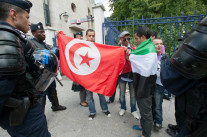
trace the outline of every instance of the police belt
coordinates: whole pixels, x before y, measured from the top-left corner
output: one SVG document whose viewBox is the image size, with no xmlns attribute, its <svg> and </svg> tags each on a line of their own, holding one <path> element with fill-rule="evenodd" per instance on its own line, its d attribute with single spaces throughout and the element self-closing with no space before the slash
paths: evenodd
<svg viewBox="0 0 207 137">
<path fill-rule="evenodd" d="M 28 110 L 30 107 L 31 106 L 30 103 L 29 97 L 25 97 L 22 99 L 18 99 L 11 97 L 9 97 L 5 103 L 4 106 L 10 108 L 9 118 L 10 126 L 18 126 L 22 124 L 24 120 Z"/>
</svg>

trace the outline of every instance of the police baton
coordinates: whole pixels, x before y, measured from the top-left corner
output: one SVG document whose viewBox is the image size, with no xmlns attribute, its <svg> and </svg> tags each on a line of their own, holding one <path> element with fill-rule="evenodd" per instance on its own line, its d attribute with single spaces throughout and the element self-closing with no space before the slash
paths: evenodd
<svg viewBox="0 0 207 137">
<path fill-rule="evenodd" d="M 56 79 L 61 86 L 63 86 L 63 85 L 60 80 L 59 80 L 57 76 L 56 75 Z"/>
</svg>

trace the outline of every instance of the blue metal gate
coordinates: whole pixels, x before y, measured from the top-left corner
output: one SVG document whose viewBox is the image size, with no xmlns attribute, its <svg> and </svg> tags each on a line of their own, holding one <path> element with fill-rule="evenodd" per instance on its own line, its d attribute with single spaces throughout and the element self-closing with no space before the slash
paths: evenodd
<svg viewBox="0 0 207 137">
<path fill-rule="evenodd" d="M 133 44 L 135 44 L 134 38 L 134 34 L 136 30 L 139 26 L 145 26 L 149 28 L 153 31 L 157 32 L 158 36 L 158 37 L 162 38 L 163 41 L 165 46 L 166 53 L 170 56 L 175 50 L 179 44 L 177 40 L 185 33 L 193 29 L 196 25 L 203 17 L 207 16 L 207 11 L 206 14 L 185 16 L 181 16 L 173 17 L 172 13 L 170 17 L 162 17 L 162 14 L 160 18 L 153 18 L 151 15 L 151 18 L 147 19 L 141 18 L 143 19 L 135 19 L 134 16 L 132 20 L 110 21 L 106 19 L 102 25 L 103 35 L 103 42 L 104 44 L 113 45 L 118 45 L 119 40 L 118 36 L 122 31 L 126 30 L 130 32 L 131 36 L 130 36 L 132 40 L 130 42 Z"/>
</svg>

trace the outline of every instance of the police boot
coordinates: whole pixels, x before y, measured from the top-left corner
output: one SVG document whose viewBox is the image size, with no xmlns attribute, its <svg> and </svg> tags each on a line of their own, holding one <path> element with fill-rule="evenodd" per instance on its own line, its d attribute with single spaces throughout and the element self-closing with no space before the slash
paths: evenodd
<svg viewBox="0 0 207 137">
<path fill-rule="evenodd" d="M 172 137 L 177 137 L 178 133 L 178 132 L 174 130 L 167 128 L 169 129 L 166 129 L 167 134 L 171 136 Z"/>
<path fill-rule="evenodd" d="M 56 91 L 52 91 L 51 95 L 52 103 L 52 107 L 51 107 L 53 111 L 57 111 L 64 110 L 67 108 L 64 106 L 59 105 L 59 103 L 57 95 L 57 91 L 55 90 Z"/>
<path fill-rule="evenodd" d="M 38 102 L 42 105 L 44 112 L 45 110 L 46 100 L 46 96 L 41 96 L 38 100 Z"/>
</svg>

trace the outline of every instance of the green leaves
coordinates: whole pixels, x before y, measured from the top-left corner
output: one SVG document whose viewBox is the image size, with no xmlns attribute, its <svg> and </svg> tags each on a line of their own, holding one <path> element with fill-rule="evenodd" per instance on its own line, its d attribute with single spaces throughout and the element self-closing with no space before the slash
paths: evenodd
<svg viewBox="0 0 207 137">
<path fill-rule="evenodd" d="M 117 31 L 121 31 L 124 29 L 130 31 L 132 27 L 136 30 L 136 28 L 140 25 L 138 24 L 143 25 L 143 21 L 134 21 L 135 25 L 133 27 L 132 25 L 133 19 L 133 15 L 135 20 L 144 18 L 142 19 L 156 18 L 165 17 L 187 16 L 192 15 L 193 15 L 195 11 L 195 15 L 204 14 L 206 13 L 207 5 L 207 0 L 110 0 L 111 4 L 111 9 L 113 9 L 113 13 L 111 17 L 110 18 L 111 21 L 116 21 L 118 18 L 118 21 L 125 20 L 129 20 L 126 22 L 117 22 L 113 25 L 119 30 Z M 194 20 L 194 16 L 193 16 L 189 18 L 169 18 L 154 20 L 153 19 L 149 22 L 145 22 L 145 26 L 152 28 L 152 31 L 156 31 L 158 33 L 158 37 L 162 38 L 165 45 L 166 51 L 168 55 L 172 55 L 173 53 L 180 43 L 177 41 L 183 33 L 192 30 L 193 26 L 195 25 L 193 21 Z M 117 37 L 115 40 L 117 44 L 118 42 Z M 169 22 L 167 23 L 158 23 L 160 22 Z M 190 20 L 189 22 L 187 21 Z"/>
<path fill-rule="evenodd" d="M 152 16 L 151 15 L 155 18 L 156 17 L 160 17 L 161 13 L 163 17 L 164 16 L 171 16 L 171 12 L 173 15 L 174 16 L 180 16 L 182 12 L 185 15 L 192 15 L 194 12 L 195 10 L 195 14 L 203 14 L 205 13 L 207 8 L 207 4 L 206 0 L 155 0 L 110 0 L 111 3 L 110 6 L 113 10 L 114 14 L 113 12 L 111 19 L 117 18 L 120 20 L 124 20 L 125 18 L 129 19 L 135 16 L 135 18 L 142 18 L 142 15 L 144 18 L 148 18 Z"/>
</svg>

